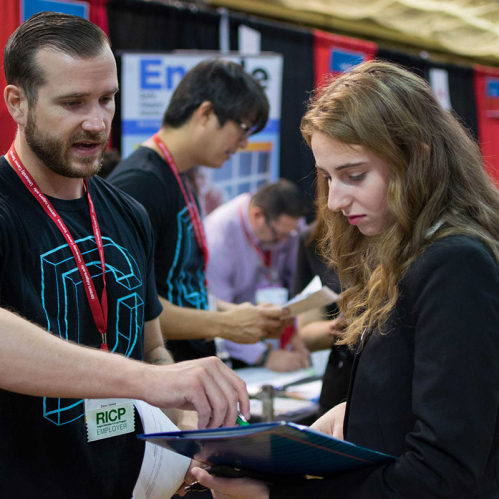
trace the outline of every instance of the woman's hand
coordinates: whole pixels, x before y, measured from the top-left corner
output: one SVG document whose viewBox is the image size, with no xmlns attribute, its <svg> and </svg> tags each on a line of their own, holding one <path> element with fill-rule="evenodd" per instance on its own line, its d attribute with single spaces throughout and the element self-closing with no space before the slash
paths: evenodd
<svg viewBox="0 0 499 499">
<path fill-rule="evenodd" d="M 343 440 L 343 425 L 346 407 L 346 402 L 343 402 L 334 407 L 315 422 L 311 427 L 313 429 L 330 435 L 340 440 Z"/>
<path fill-rule="evenodd" d="M 214 499 L 269 499 L 269 491 L 267 486 L 263 483 L 252 479 L 240 478 L 222 478 L 213 476 L 201 468 L 192 468 L 192 475 L 203 485 L 211 489 Z"/>
</svg>

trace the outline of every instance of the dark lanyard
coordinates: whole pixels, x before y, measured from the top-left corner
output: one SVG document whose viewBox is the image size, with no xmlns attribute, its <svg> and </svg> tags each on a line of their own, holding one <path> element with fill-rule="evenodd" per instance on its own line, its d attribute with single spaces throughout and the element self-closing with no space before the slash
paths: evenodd
<svg viewBox="0 0 499 499">
<path fill-rule="evenodd" d="M 164 142 L 160 138 L 158 134 L 154 134 L 153 139 L 156 144 L 162 152 L 163 158 L 170 168 L 175 177 L 182 194 L 189 213 L 195 236 L 198 246 L 202 253 L 204 258 L 204 271 L 206 271 L 209 256 L 207 243 L 201 219 L 195 199 L 190 187 L 187 183 L 187 191 L 181 179 L 173 157 Z"/>
<path fill-rule="evenodd" d="M 14 170 L 28 190 L 34 197 L 61 232 L 68 244 L 80 273 L 93 318 L 96 326 L 102 338 L 101 349 L 108 350 L 107 339 L 107 327 L 108 309 L 105 274 L 105 265 L 103 245 L 100 230 L 92 200 L 89 192 L 87 179 L 84 179 L 93 231 L 99 254 L 102 269 L 103 285 L 103 290 L 101 300 L 99 301 L 92 279 L 78 247 L 62 219 L 48 199 L 42 192 L 33 178 L 23 165 L 15 150 L 13 143 L 8 153 Z"/>
<path fill-rule="evenodd" d="M 272 262 L 272 251 L 268 250 L 264 252 L 262 250 L 255 242 L 251 236 L 246 226 L 243 213 L 243 208 L 241 204 L 239 207 L 239 214 L 242 227 L 248 242 L 259 257 L 263 263 L 265 267 L 270 267 Z"/>
</svg>

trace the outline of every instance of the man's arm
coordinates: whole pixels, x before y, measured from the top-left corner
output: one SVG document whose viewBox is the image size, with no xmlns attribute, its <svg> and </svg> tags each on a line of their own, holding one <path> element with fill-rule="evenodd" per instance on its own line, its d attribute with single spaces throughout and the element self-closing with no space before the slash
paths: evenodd
<svg viewBox="0 0 499 499">
<path fill-rule="evenodd" d="M 219 360 L 214 357 L 164 366 L 152 366 L 114 354 L 73 344 L 57 338 L 22 318 L 0 308 L 0 388 L 28 395 L 67 398 L 138 398 L 158 407 L 197 410 L 200 428 L 235 424 L 238 403 L 243 414 L 249 418 L 249 401 L 244 382 Z"/>
<path fill-rule="evenodd" d="M 223 311 L 214 311 L 198 310 L 174 305 L 160 296 L 160 301 L 164 308 L 160 318 L 161 331 L 167 340 L 211 339 L 218 337 L 230 340 L 239 343 L 256 343 L 263 337 L 278 337 L 287 324 L 287 312 L 279 307 L 260 306 L 256 307 L 248 303 L 237 305 L 228 304 L 224 303 Z"/>
<path fill-rule="evenodd" d="M 145 323 L 144 330 L 144 361 L 154 365 L 170 365 L 174 363 L 173 358 L 170 353 L 165 347 L 160 328 L 159 319 L 155 319 Z M 192 411 L 185 411 L 174 408 L 162 409 L 172 422 L 182 430 L 198 429 L 197 414 Z"/>
<path fill-rule="evenodd" d="M 124 357 L 77 345 L 59 339 L 19 316 L 0 308 L 0 388 L 29 395 L 53 397 L 90 398 L 123 397 L 140 392 L 138 379 L 141 375 L 140 363 L 128 360 Z"/>
</svg>

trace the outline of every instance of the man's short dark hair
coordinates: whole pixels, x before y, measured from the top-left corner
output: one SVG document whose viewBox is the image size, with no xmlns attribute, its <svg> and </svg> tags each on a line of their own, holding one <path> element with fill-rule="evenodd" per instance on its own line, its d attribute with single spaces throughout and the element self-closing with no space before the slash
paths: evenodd
<svg viewBox="0 0 499 499">
<path fill-rule="evenodd" d="M 281 179 L 276 182 L 268 184 L 260 188 L 254 195 L 251 201 L 253 205 L 261 208 L 265 215 L 270 220 L 275 220 L 284 214 L 294 218 L 299 218 L 307 215 L 309 211 L 309 204 L 305 195 L 295 184 L 285 179 Z"/>
<path fill-rule="evenodd" d="M 191 117 L 194 112 L 203 102 L 208 101 L 212 104 L 215 113 L 222 126 L 229 120 L 234 120 L 240 123 L 245 120 L 250 122 L 254 128 L 253 134 L 263 129 L 267 121 L 269 112 L 269 105 L 264 89 L 256 79 L 247 73 L 241 65 L 218 58 L 203 61 L 186 73 L 175 90 L 163 118 L 163 126 L 167 127 L 178 128 L 185 124 Z"/>
<path fill-rule="evenodd" d="M 18 27 L 8 40 L 4 54 L 4 68 L 7 84 L 17 85 L 22 88 L 27 97 L 29 105 L 33 105 L 36 101 L 39 87 L 45 83 L 45 76 L 36 61 L 36 55 L 40 49 L 49 48 L 79 58 L 90 58 L 99 55 L 105 46 L 111 46 L 105 33 L 96 25 L 80 17 L 53 12 L 42 12 L 32 16 Z"/>
</svg>

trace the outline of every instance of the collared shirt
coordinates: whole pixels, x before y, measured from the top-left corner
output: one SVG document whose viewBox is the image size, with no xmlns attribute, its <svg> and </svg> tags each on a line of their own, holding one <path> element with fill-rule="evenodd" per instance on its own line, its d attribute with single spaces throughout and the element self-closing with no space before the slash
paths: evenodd
<svg viewBox="0 0 499 499">
<path fill-rule="evenodd" d="M 248 207 L 252 195 L 245 193 L 214 210 L 205 220 L 205 228 L 210 256 L 207 271 L 208 287 L 213 294 L 224 301 L 237 304 L 245 302 L 255 303 L 255 293 L 258 288 L 272 286 L 282 286 L 290 290 L 293 282 L 297 255 L 298 234 L 292 235 L 285 241 L 261 249 L 265 250 L 270 249 L 272 253 L 271 265 L 267 267 L 248 240 L 241 222 L 240 211 L 242 207 L 242 218 L 249 236 L 255 243 L 259 244 L 248 219 Z M 254 364 L 266 349 L 264 342 L 253 344 L 237 344 L 226 340 L 225 345 L 230 355 L 249 364 Z"/>
</svg>

